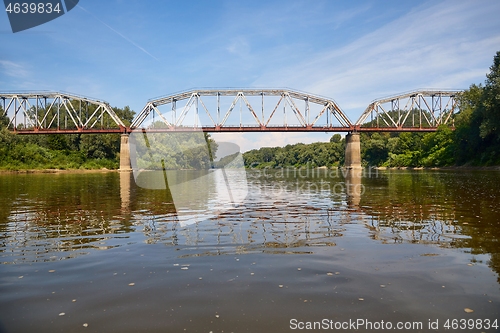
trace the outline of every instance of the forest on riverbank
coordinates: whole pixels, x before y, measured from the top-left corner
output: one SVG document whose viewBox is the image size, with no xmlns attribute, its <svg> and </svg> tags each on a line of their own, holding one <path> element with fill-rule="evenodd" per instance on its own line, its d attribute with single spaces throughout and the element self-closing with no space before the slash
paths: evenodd
<svg viewBox="0 0 500 333">
<path fill-rule="evenodd" d="M 434 167 L 468 165 L 473 166 L 485 166 L 500 165 L 500 50 L 495 56 L 484 84 L 473 84 L 458 97 L 459 112 L 454 116 L 455 130 L 445 125 L 440 126 L 438 131 L 429 133 L 361 133 L 361 155 L 364 166 L 409 167 Z M 343 165 L 344 161 L 345 139 L 338 134 L 334 134 L 329 142 L 288 145 L 284 147 L 267 147 L 246 152 L 243 156 L 247 167 L 263 168 L 268 167 L 318 167 L 322 166 L 333 167 Z"/>
</svg>

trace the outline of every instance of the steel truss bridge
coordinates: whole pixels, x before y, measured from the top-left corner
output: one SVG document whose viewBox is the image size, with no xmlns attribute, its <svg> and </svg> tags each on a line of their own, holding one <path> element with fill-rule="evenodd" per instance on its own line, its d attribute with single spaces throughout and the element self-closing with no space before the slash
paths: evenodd
<svg viewBox="0 0 500 333">
<path fill-rule="evenodd" d="M 373 101 L 355 123 L 351 122 L 336 102 L 331 99 L 302 92 L 286 89 L 204 89 L 189 91 L 149 100 L 130 125 L 126 126 L 116 114 L 108 103 L 77 95 L 57 92 L 0 93 L 0 105 L 3 109 L 3 118 L 8 120 L 8 129 L 20 134 L 89 133 L 120 133 L 125 134 L 141 129 L 158 132 L 185 131 L 226 132 L 372 132 L 423 132 L 435 131 L 440 124 L 453 125 L 453 116 L 457 111 L 457 97 L 461 91 L 431 90 L 421 90 Z"/>
<path fill-rule="evenodd" d="M 101 133 L 125 133 L 127 128 L 108 103 L 93 99 L 68 93 L 54 92 L 29 92 L 27 93 L 0 93 L 0 105 L 3 109 L 1 116 L 7 117 L 8 123 L 7 127 L 18 134 L 63 134 L 86 133 L 94 134 Z"/>
</svg>

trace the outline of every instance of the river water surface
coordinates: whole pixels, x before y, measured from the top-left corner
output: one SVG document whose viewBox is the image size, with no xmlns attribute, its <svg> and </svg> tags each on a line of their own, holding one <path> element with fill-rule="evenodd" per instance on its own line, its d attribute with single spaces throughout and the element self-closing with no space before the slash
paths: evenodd
<svg viewBox="0 0 500 333">
<path fill-rule="evenodd" d="M 263 170 L 247 172 L 247 194 L 239 204 L 229 209 L 214 211 L 209 204 L 178 215 L 170 191 L 138 187 L 130 173 L 0 174 L 0 332 L 290 332 L 313 327 L 318 331 L 368 332 L 401 324 L 410 332 L 446 331 L 445 323 L 463 325 L 447 331 L 478 332 L 496 332 L 495 321 L 500 319 L 500 171 L 364 171 L 362 175 L 332 170 L 301 171 Z M 208 203 L 217 201 L 216 188 L 200 188 Z"/>
</svg>

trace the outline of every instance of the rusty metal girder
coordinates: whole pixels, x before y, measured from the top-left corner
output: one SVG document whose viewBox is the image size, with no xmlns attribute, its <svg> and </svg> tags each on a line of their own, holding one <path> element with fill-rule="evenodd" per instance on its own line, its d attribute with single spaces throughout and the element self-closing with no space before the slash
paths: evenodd
<svg viewBox="0 0 500 333">
<path fill-rule="evenodd" d="M 430 90 L 419 90 L 410 92 L 373 101 L 365 110 L 361 116 L 355 124 L 359 131 L 368 131 L 362 128 L 370 128 L 374 131 L 414 131 L 435 131 L 438 126 L 445 124 L 452 124 L 452 116 L 457 110 L 456 96 L 462 91 Z"/>
<path fill-rule="evenodd" d="M 9 118 L 8 128 L 13 131 L 22 134 L 71 133 L 98 133 L 125 132 L 127 128 L 108 103 L 90 98 L 67 93 L 55 92 L 24 92 L 22 93 L 0 93 L 0 102 L 3 109 L 3 115 Z"/>
<path fill-rule="evenodd" d="M 130 133 L 136 129 L 146 129 L 153 132 L 192 131 L 217 132 L 413 132 L 433 132 L 442 124 L 453 125 L 453 115 L 457 108 L 456 97 L 461 91 L 431 90 L 419 90 L 373 101 L 365 110 L 357 122 L 353 124 L 334 100 L 289 89 L 198 89 L 150 100 L 134 120 L 130 127 L 126 127 L 106 102 L 67 93 L 53 92 L 0 93 L 0 105 L 4 109 L 3 115 L 9 117 L 9 128 L 19 134 L 79 134 Z"/>
<path fill-rule="evenodd" d="M 199 130 L 218 132 L 252 131 L 352 131 L 354 127 L 349 119 L 334 100 L 288 89 L 203 89 L 189 91 L 150 100 L 134 120 L 131 125 L 131 130 L 142 128 L 150 130 L 164 128 L 169 131 L 184 131 L 188 128 L 195 128 Z"/>
</svg>

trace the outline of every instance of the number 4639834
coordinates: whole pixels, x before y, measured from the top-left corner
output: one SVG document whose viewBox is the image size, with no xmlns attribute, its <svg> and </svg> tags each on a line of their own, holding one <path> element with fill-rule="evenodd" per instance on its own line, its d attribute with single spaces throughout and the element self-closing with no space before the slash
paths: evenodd
<svg viewBox="0 0 500 333">
<path fill-rule="evenodd" d="M 446 329 L 450 329 L 455 330 L 461 329 L 474 330 L 485 329 L 487 330 L 492 328 L 497 330 L 499 326 L 497 320 L 498 319 L 493 320 L 487 319 L 447 319 L 443 327 Z"/>
<path fill-rule="evenodd" d="M 60 7 L 60 3 L 56 3 L 54 6 L 52 3 L 35 3 L 8 3 L 6 7 L 6 12 L 11 13 L 17 14 L 21 13 L 22 14 L 29 14 L 27 13 L 36 14 L 34 13 L 43 14 L 59 13 L 63 10 Z"/>
</svg>

